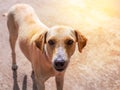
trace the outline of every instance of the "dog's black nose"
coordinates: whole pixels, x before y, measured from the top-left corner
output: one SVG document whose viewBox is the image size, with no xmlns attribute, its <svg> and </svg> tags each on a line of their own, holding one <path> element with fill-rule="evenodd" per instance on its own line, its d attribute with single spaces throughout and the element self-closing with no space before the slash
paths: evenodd
<svg viewBox="0 0 120 90">
<path fill-rule="evenodd" d="M 54 65 L 56 70 L 61 71 L 65 69 L 65 60 L 55 60 Z"/>
<path fill-rule="evenodd" d="M 55 60 L 55 66 L 59 68 L 60 68 L 64 66 L 65 62 L 64 60 Z"/>
</svg>

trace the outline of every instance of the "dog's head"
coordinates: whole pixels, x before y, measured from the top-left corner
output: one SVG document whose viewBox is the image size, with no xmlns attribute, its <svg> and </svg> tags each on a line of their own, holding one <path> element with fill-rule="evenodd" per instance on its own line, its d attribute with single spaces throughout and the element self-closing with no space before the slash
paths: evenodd
<svg viewBox="0 0 120 90">
<path fill-rule="evenodd" d="M 44 50 L 46 54 L 51 61 L 53 65 L 53 66 L 57 71 L 61 71 L 65 70 L 70 60 L 70 58 L 73 54 L 75 50 L 76 44 L 76 42 L 78 42 L 78 46 L 79 52 L 82 52 L 82 49 L 85 47 L 87 40 L 79 31 L 75 30 L 74 30 L 71 28 L 64 26 L 56 26 L 51 28 L 50 29 L 50 30 L 45 33 L 44 33 L 40 35 L 38 40 L 36 40 L 36 45 L 40 50 L 44 52 Z"/>
</svg>

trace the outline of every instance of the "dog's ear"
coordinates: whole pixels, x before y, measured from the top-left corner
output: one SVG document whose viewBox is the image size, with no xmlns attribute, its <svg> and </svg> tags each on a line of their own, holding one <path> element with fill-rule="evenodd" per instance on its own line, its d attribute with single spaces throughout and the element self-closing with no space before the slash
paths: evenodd
<svg viewBox="0 0 120 90">
<path fill-rule="evenodd" d="M 82 52 L 82 50 L 86 45 L 87 41 L 86 37 L 81 34 L 78 30 L 75 30 L 76 41 L 78 42 L 78 46 L 79 52 Z"/>
<path fill-rule="evenodd" d="M 47 32 L 43 32 L 45 33 L 40 34 L 35 41 L 35 44 L 37 48 L 39 48 L 43 53 L 44 47 L 45 42 L 46 44 L 46 38 Z"/>
</svg>

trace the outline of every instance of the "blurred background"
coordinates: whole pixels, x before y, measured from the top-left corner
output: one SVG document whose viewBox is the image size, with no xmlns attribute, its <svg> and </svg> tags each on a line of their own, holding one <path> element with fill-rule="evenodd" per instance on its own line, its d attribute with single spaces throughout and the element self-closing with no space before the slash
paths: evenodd
<svg viewBox="0 0 120 90">
<path fill-rule="evenodd" d="M 41 21 L 49 27 L 51 27 L 55 25 L 67 25 L 72 27 L 81 31 L 81 33 L 87 37 L 88 41 L 86 47 L 84 48 L 82 53 L 79 53 L 77 49 L 71 60 L 70 64 L 65 75 L 64 90 L 120 90 L 120 0 L 4 0 L 0 0 L 0 90 L 35 90 L 33 79 L 31 77 L 31 66 L 29 62 L 20 51 L 18 44 L 17 43 L 16 49 L 18 68 L 17 72 L 12 72 L 11 67 L 11 50 L 9 44 L 9 36 L 6 23 L 7 18 L 2 16 L 4 12 L 5 14 L 11 6 L 17 3 L 23 3 L 30 4 L 35 10 L 37 14 Z M 46 90 L 56 90 L 56 86 L 55 84 L 54 77 L 52 77 L 45 83 L 46 85 Z"/>
</svg>

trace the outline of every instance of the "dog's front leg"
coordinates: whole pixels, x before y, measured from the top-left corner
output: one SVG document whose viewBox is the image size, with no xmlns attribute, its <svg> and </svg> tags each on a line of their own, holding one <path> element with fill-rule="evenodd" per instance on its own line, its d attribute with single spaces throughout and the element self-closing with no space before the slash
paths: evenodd
<svg viewBox="0 0 120 90">
<path fill-rule="evenodd" d="M 35 79 L 37 87 L 37 90 L 45 90 L 44 80 L 43 82 L 43 80 L 36 77 Z"/>
<path fill-rule="evenodd" d="M 56 82 L 57 90 L 63 90 L 64 78 L 64 73 L 59 73 L 61 74 L 56 75 L 55 80 L 56 78 Z"/>
<path fill-rule="evenodd" d="M 40 81 L 37 85 L 38 90 L 45 90 L 45 86 L 44 83 L 41 82 Z"/>
</svg>

